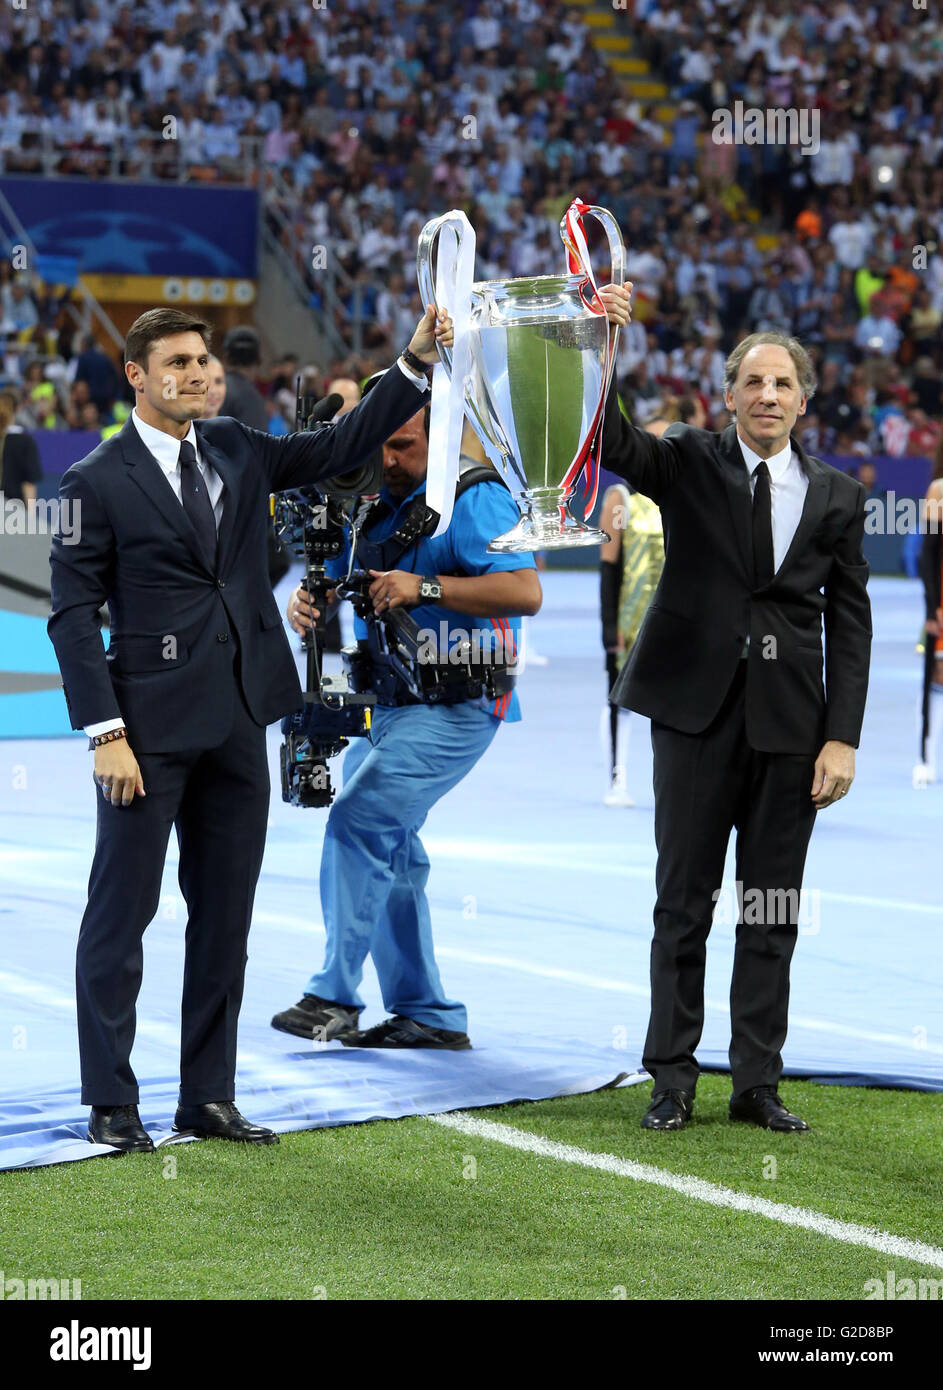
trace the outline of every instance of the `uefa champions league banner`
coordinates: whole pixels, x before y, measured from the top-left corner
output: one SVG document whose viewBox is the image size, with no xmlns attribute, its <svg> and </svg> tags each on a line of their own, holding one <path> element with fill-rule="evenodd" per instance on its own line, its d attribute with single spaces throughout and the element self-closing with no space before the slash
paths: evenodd
<svg viewBox="0 0 943 1390">
<path fill-rule="evenodd" d="M 164 183 L 154 184 L 26 177 L 0 177 L 0 191 L 7 198 L 40 256 L 76 262 L 79 274 L 161 275 L 256 280 L 258 204 L 256 191 L 239 188 L 201 188 Z"/>
</svg>

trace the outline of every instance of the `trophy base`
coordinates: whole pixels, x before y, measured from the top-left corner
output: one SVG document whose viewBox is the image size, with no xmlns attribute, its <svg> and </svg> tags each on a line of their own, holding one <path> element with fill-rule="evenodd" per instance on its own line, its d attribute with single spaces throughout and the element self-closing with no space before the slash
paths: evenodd
<svg viewBox="0 0 943 1390">
<path fill-rule="evenodd" d="M 605 531 L 590 527 L 574 518 L 561 497 L 561 503 L 551 509 L 535 509 L 532 503 L 513 528 L 492 540 L 486 549 L 493 553 L 520 553 L 593 546 L 597 546 L 611 539 Z M 530 501 L 525 495 L 523 502 Z"/>
</svg>

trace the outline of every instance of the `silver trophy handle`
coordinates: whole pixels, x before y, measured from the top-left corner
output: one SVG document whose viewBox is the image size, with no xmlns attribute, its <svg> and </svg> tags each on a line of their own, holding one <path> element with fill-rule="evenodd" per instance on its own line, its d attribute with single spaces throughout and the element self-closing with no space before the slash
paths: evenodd
<svg viewBox="0 0 943 1390">
<path fill-rule="evenodd" d="M 417 279 L 423 307 L 431 303 L 438 313 L 441 307 L 436 298 L 436 278 L 433 265 L 438 237 L 444 227 L 453 226 L 460 243 L 463 233 L 462 224 L 453 214 L 446 213 L 427 222 L 420 233 L 417 246 Z M 466 390 L 464 400 L 465 414 L 487 454 L 495 452 L 507 460 L 513 457 L 487 400 L 478 400 Z M 452 351 L 440 342 L 437 346 L 441 360 L 450 379 L 452 375 L 453 358 Z"/>
<path fill-rule="evenodd" d="M 597 205 L 587 206 L 583 216 L 593 215 L 603 227 L 608 241 L 611 265 L 610 283 L 620 287 L 624 285 L 625 277 L 626 250 L 620 227 L 611 212 L 607 209 Z M 612 339 L 607 390 L 613 374 L 618 346 L 619 331 L 617 327 Z M 560 222 L 561 236 L 565 229 L 565 218 Z"/>
<path fill-rule="evenodd" d="M 449 225 L 454 227 L 459 238 L 462 234 L 461 223 L 450 214 L 446 213 L 427 222 L 420 233 L 417 248 L 417 277 L 423 309 L 431 302 L 438 313 L 441 307 L 436 299 L 433 259 L 437 238 L 443 227 Z M 452 371 L 452 351 L 438 342 L 438 351 L 450 378 Z"/>
</svg>

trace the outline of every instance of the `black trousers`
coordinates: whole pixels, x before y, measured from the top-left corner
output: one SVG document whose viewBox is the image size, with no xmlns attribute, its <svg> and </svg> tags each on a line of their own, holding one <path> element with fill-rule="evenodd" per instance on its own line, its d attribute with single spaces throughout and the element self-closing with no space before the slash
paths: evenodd
<svg viewBox="0 0 943 1390">
<path fill-rule="evenodd" d="M 267 826 L 269 783 L 265 730 L 253 720 L 238 692 L 229 735 L 217 748 L 165 754 L 137 754 L 146 793 L 127 807 L 113 807 L 97 788 L 97 835 L 87 905 L 77 943 L 76 982 L 83 1104 L 106 1106 L 137 1102 L 140 1092 L 129 1060 L 135 1033 L 135 1007 L 142 977 L 144 931 L 158 910 L 162 874 L 171 827 L 176 829 L 179 847 L 179 883 L 187 907 L 180 1060 L 180 1103 L 186 1105 L 234 1099 L 237 1029 L 247 957 L 246 944 Z"/>
<path fill-rule="evenodd" d="M 694 1092 L 699 1069 L 694 1053 L 703 1029 L 706 944 L 722 879 L 730 832 L 736 828 L 736 877 L 741 900 L 730 994 L 731 1026 L 730 1058 L 734 1095 L 762 1084 L 777 1085 L 782 1069 L 781 1049 L 787 1033 L 790 963 L 798 931 L 798 901 L 807 849 L 815 817 L 811 793 L 815 757 L 762 753 L 748 746 L 745 727 L 746 661 L 742 660 L 724 703 L 712 725 L 701 735 L 688 735 L 652 721 L 657 867 L 651 971 L 652 1009 L 642 1063 L 655 1079 L 655 1091 L 676 1088 Z"/>
</svg>

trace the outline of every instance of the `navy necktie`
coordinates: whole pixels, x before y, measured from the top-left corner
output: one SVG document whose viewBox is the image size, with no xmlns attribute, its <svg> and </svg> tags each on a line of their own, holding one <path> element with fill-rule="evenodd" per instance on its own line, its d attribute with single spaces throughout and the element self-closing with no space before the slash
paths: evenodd
<svg viewBox="0 0 943 1390">
<path fill-rule="evenodd" d="M 752 528 L 754 571 L 754 588 L 760 588 L 771 582 L 775 574 L 771 503 L 770 476 L 767 462 L 761 460 L 756 469 L 752 508 Z"/>
<path fill-rule="evenodd" d="M 208 496 L 205 483 L 197 463 L 194 447 L 189 440 L 184 440 L 180 445 L 179 462 L 181 473 L 181 493 L 184 510 L 193 525 L 208 565 L 215 573 L 217 552 L 217 532 L 214 511 Z"/>
</svg>

